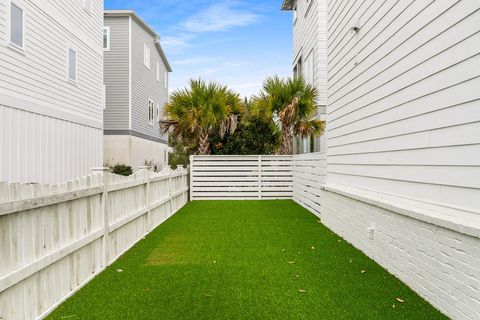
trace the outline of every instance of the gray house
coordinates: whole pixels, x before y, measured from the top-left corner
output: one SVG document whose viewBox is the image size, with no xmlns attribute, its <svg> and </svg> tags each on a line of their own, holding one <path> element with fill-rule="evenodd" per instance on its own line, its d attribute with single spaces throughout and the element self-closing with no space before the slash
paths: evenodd
<svg viewBox="0 0 480 320">
<path fill-rule="evenodd" d="M 168 150 L 167 137 L 161 135 L 159 123 L 163 107 L 168 99 L 168 73 L 172 71 L 164 52 L 160 44 L 160 39 L 156 32 L 141 19 L 133 10 L 105 10 L 103 43 L 104 49 L 104 81 L 106 88 L 106 108 L 104 114 L 104 161 L 111 165 L 119 163 L 131 165 L 135 171 L 147 161 L 160 165 L 168 162 Z"/>
</svg>

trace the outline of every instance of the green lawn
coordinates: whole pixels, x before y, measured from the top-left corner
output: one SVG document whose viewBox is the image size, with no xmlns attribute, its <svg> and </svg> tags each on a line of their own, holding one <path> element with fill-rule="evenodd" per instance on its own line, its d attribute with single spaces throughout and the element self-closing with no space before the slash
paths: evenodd
<svg viewBox="0 0 480 320">
<path fill-rule="evenodd" d="M 57 309 L 48 319 L 341 319 L 444 319 L 445 317 L 392 275 L 319 223 L 317 218 L 292 201 L 207 201 L 190 203 L 139 243 L 105 271 Z"/>
</svg>

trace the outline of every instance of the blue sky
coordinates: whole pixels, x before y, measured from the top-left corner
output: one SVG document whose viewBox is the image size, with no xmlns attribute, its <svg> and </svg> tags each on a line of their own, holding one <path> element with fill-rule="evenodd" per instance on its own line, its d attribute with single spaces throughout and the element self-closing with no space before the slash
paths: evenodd
<svg viewBox="0 0 480 320">
<path fill-rule="evenodd" d="M 230 87 L 245 96 L 257 93 L 264 78 L 271 75 L 287 76 L 291 75 L 292 36 L 291 13 L 280 11 L 281 0 L 270 0 L 264 1 L 242 0 L 207 1 L 202 0 L 105 0 L 105 8 L 110 9 L 133 9 L 160 34 L 162 44 L 173 69 L 170 80 L 170 90 L 185 87 L 189 78 L 201 77 L 207 80 L 214 80 Z"/>
</svg>

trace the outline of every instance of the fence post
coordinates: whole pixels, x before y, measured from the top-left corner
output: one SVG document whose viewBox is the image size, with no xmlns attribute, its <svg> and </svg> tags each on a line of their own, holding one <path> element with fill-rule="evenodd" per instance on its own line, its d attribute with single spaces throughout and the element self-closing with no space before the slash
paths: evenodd
<svg viewBox="0 0 480 320">
<path fill-rule="evenodd" d="M 189 178 L 190 182 L 189 189 L 190 201 L 193 201 L 193 176 L 194 164 L 194 155 L 190 155 L 189 159 L 190 163 L 189 166 L 190 172 L 190 176 Z"/>
<path fill-rule="evenodd" d="M 104 167 L 98 167 L 96 168 L 92 168 L 92 173 L 100 173 L 102 177 L 103 191 L 101 197 L 101 216 L 103 216 L 103 226 L 102 249 L 102 264 L 105 269 L 109 263 L 108 250 L 109 226 L 108 193 L 108 189 L 109 183 L 108 178 L 108 168 Z"/>
<path fill-rule="evenodd" d="M 262 199 L 262 157 L 260 154 L 258 157 L 258 199 Z"/>
<path fill-rule="evenodd" d="M 151 228 L 152 224 L 151 209 L 152 206 L 150 194 L 151 194 L 150 187 L 150 173 L 149 171 L 150 167 L 148 166 L 140 166 L 139 168 L 143 173 L 144 174 L 146 179 L 145 198 L 147 212 L 147 216 L 146 229 L 147 233 L 151 231 L 153 229 Z"/>
</svg>

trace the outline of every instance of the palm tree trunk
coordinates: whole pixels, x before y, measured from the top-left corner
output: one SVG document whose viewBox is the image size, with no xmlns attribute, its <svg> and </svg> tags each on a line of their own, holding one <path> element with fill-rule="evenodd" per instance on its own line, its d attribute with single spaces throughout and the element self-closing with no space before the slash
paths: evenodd
<svg viewBox="0 0 480 320">
<path fill-rule="evenodd" d="M 209 135 L 209 134 L 205 132 L 206 133 L 201 133 L 199 139 L 199 144 L 197 152 L 200 155 L 206 155 L 210 154 Z"/>
<path fill-rule="evenodd" d="M 292 146 L 292 136 L 291 129 L 289 128 L 282 128 L 282 142 L 280 154 L 285 155 L 290 155 L 292 152 L 291 148 Z"/>
</svg>

